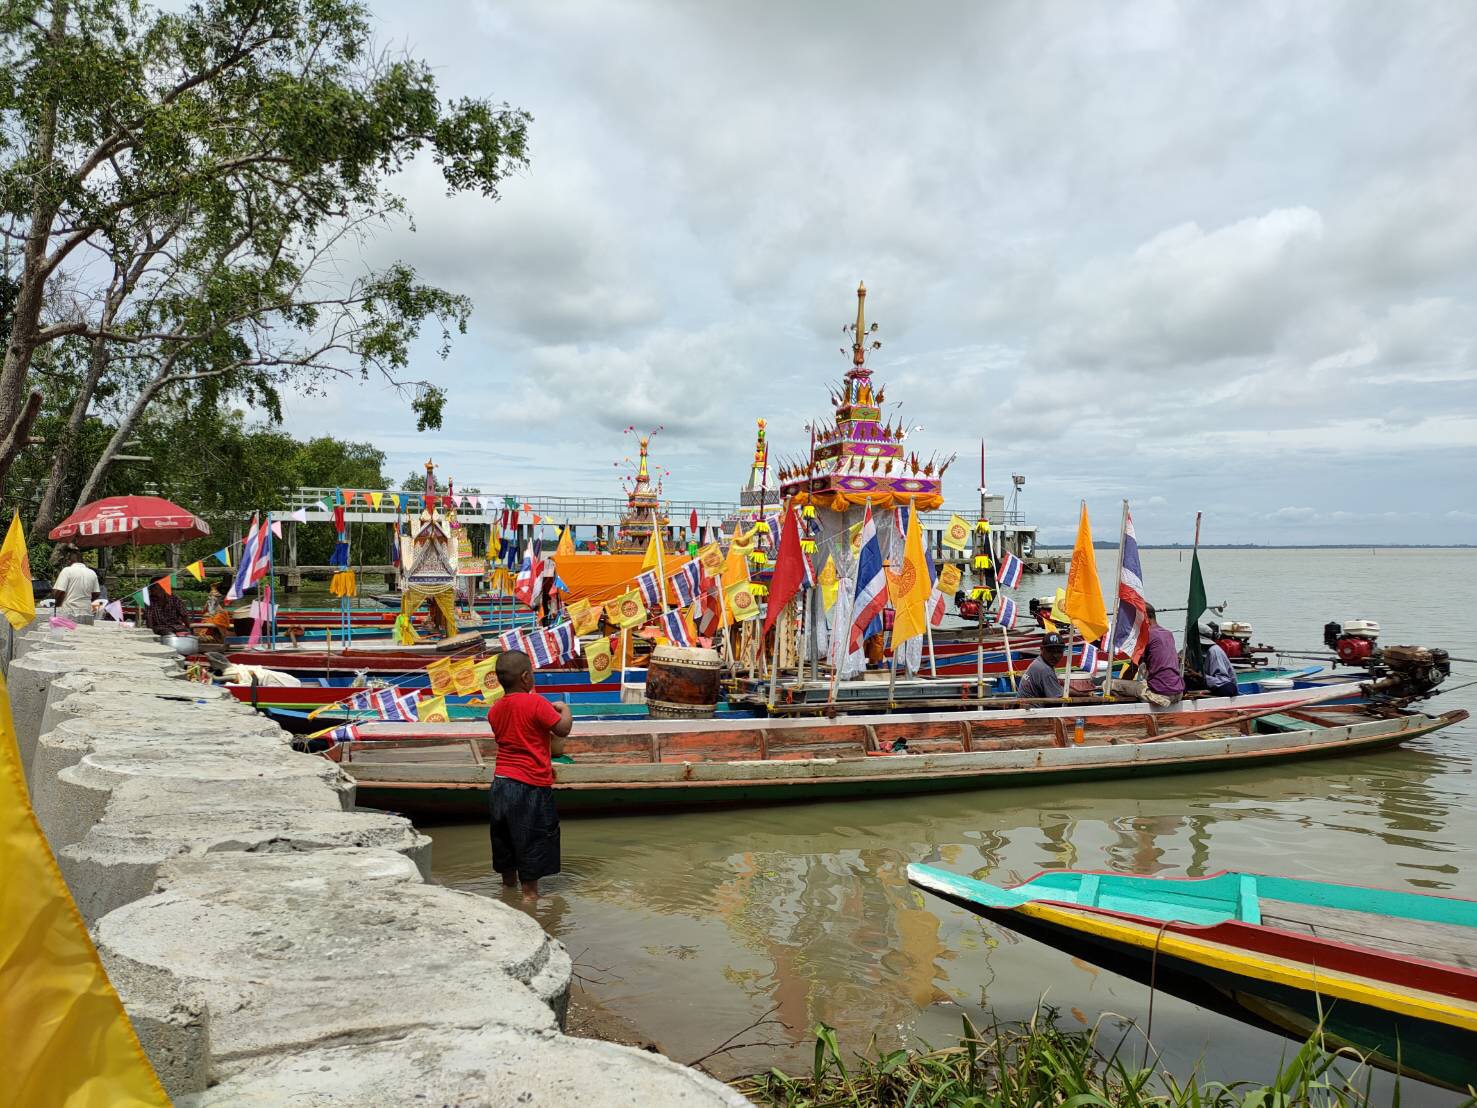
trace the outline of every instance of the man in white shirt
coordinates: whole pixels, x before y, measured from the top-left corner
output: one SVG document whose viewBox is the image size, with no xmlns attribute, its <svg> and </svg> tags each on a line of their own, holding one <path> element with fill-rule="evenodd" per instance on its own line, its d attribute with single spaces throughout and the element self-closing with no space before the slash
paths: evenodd
<svg viewBox="0 0 1477 1108">
<path fill-rule="evenodd" d="M 92 616 L 92 602 L 100 595 L 100 584 L 97 574 L 81 560 L 81 551 L 73 547 L 69 553 L 69 563 L 58 575 L 54 583 L 52 596 L 57 606 L 57 614 L 74 619 Z"/>
</svg>

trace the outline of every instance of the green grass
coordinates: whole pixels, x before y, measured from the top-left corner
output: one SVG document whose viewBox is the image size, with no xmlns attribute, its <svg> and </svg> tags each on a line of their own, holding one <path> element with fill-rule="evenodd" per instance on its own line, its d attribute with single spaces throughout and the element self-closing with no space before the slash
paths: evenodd
<svg viewBox="0 0 1477 1108">
<path fill-rule="evenodd" d="M 954 1108 L 1089 1108 L 1373 1108 L 1373 1071 L 1356 1053 L 1328 1049 L 1318 1033 L 1283 1062 L 1271 1084 L 1203 1082 L 1195 1074 L 1182 1081 L 1159 1068 L 1129 1059 L 1123 1038 L 1109 1051 L 1103 1050 L 1101 1025 L 1081 1032 L 1057 1027 L 1055 1009 L 1043 1008 L 1026 1024 L 992 1026 L 983 1036 L 965 1015 L 959 1044 L 947 1048 L 878 1052 L 874 1045 L 848 1063 L 843 1057 L 833 1028 L 817 1026 L 812 1072 L 793 1076 L 778 1069 L 733 1081 L 733 1087 L 757 1104 L 802 1108 L 950 1106 Z M 1381 1103 L 1399 1107 L 1399 1083 Z"/>
</svg>

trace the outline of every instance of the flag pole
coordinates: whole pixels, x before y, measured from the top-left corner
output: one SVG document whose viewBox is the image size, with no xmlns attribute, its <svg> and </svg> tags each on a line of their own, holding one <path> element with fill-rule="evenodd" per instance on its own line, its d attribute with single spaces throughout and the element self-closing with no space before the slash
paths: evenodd
<svg viewBox="0 0 1477 1108">
<path fill-rule="evenodd" d="M 1122 502 L 1122 509 L 1120 525 L 1120 540 L 1118 546 L 1117 566 L 1113 585 L 1115 600 L 1115 606 L 1110 618 L 1107 638 L 1105 642 L 1108 666 L 1102 693 L 1105 698 L 1111 695 L 1114 681 L 1114 662 L 1116 651 L 1115 638 L 1118 619 L 1121 608 L 1121 588 L 1129 507 L 1126 497 Z"/>
<path fill-rule="evenodd" d="M 618 662 L 620 669 L 620 686 L 621 702 L 625 703 L 626 679 L 626 655 L 628 628 L 621 628 L 620 655 Z"/>
<path fill-rule="evenodd" d="M 982 437 L 981 442 L 980 475 L 980 521 L 986 524 L 985 537 L 982 543 L 977 539 L 975 546 L 978 552 L 993 551 L 993 534 L 988 528 L 987 499 L 988 501 L 985 464 L 985 442 Z M 985 602 L 981 599 L 977 606 L 977 641 L 976 645 L 977 699 L 984 700 L 984 674 L 983 659 Z M 1007 635 L 1007 669 L 1011 668 Z M 985 554 L 993 561 L 993 553 Z M 983 571 L 980 576 L 980 580 L 985 580 Z M 976 536 L 980 533 L 977 525 Z"/>
<path fill-rule="evenodd" d="M 1065 671 L 1062 697 L 1064 702 L 1070 698 L 1071 694 L 1070 685 L 1072 677 L 1073 667 L 1072 653 L 1074 644 L 1075 630 L 1075 625 L 1069 622 L 1069 630 L 1067 642 L 1065 661 Z"/>
<path fill-rule="evenodd" d="M 1202 512 L 1196 511 L 1192 551 L 1192 573 L 1198 558 L 1198 546 L 1202 516 Z M 1188 652 L 1188 641 L 1181 648 L 1179 670 L 1182 684 L 1185 670 L 1185 659 Z"/>
</svg>

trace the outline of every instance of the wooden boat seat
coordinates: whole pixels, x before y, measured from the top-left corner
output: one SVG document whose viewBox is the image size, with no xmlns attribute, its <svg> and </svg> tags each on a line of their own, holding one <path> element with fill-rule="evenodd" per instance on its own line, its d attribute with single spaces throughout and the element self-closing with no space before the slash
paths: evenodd
<svg viewBox="0 0 1477 1108">
<path fill-rule="evenodd" d="M 1404 957 L 1415 957 L 1477 971 L 1477 929 L 1465 926 L 1391 917 L 1383 914 L 1265 899 L 1261 900 L 1261 921 L 1264 925 L 1313 935 L 1323 939 L 1382 950 Z"/>
</svg>

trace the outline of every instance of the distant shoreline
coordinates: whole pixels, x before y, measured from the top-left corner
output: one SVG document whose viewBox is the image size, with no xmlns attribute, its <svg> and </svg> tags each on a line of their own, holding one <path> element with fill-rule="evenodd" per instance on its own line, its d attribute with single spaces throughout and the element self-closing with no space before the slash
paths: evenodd
<svg viewBox="0 0 1477 1108">
<path fill-rule="evenodd" d="M 1258 544 L 1254 543 L 1232 544 L 1201 543 L 1199 549 L 1204 550 L 1439 550 L 1477 550 L 1477 544 L 1399 544 L 1383 543 L 1361 544 Z M 1191 544 L 1159 544 L 1139 543 L 1139 550 L 1189 550 L 1193 548 Z M 1039 551 L 1072 551 L 1072 544 L 1055 545 L 1038 543 L 1035 549 Z M 1094 542 L 1094 550 L 1117 550 L 1117 542 Z"/>
</svg>

